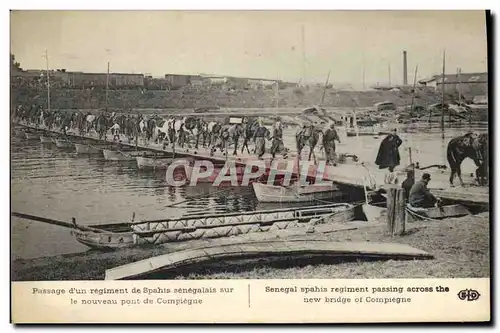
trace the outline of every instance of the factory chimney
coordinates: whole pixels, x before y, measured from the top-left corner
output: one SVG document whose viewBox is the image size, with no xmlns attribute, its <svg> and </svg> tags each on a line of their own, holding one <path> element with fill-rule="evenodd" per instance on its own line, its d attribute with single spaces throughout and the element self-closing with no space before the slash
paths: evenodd
<svg viewBox="0 0 500 333">
<path fill-rule="evenodd" d="M 407 52 L 405 51 L 403 51 L 403 85 L 407 86 L 406 85 L 408 84 L 407 77 Z"/>
</svg>

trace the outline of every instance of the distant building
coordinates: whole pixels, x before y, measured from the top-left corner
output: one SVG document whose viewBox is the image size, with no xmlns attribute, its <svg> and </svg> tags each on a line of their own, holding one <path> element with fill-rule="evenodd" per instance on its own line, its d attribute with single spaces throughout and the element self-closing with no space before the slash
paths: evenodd
<svg viewBox="0 0 500 333">
<path fill-rule="evenodd" d="M 190 84 L 192 76 L 190 75 L 170 74 L 165 74 L 165 78 L 169 85 L 173 88 L 178 88 L 186 86 Z"/>
<path fill-rule="evenodd" d="M 220 86 L 226 84 L 228 82 L 228 78 L 226 77 L 213 77 L 209 78 L 206 78 L 209 80 L 210 84 L 211 85 Z"/>
<path fill-rule="evenodd" d="M 456 74 L 447 74 L 444 78 L 444 89 L 446 93 L 457 93 L 461 92 L 462 95 L 469 96 L 488 95 L 488 73 L 461 73 L 460 75 Z M 435 75 L 428 79 L 421 80 L 418 82 L 426 87 L 434 89 L 437 91 L 442 91 L 443 81 L 442 75 Z"/>
<path fill-rule="evenodd" d="M 190 81 L 190 85 L 193 87 L 202 87 L 209 86 L 210 84 L 210 80 L 207 78 L 200 76 L 191 76 Z"/>
</svg>

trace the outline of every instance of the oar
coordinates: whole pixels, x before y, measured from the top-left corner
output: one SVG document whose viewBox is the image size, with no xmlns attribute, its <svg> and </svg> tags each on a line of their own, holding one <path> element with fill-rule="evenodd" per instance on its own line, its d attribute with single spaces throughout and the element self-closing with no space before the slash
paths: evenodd
<svg viewBox="0 0 500 333">
<path fill-rule="evenodd" d="M 441 165 L 435 164 L 433 165 L 426 166 L 424 167 L 420 167 L 416 169 L 419 170 L 423 170 L 433 168 L 443 169 L 447 169 L 447 166 L 445 165 Z"/>
<path fill-rule="evenodd" d="M 73 223 L 66 222 L 47 218 L 32 215 L 15 212 L 12 212 L 11 215 L 14 216 L 22 218 L 31 220 L 50 224 L 69 228 L 74 229 L 79 229 L 85 231 L 99 232 L 103 232 L 103 230 L 98 229 L 90 227 L 78 225 L 77 226 L 76 221 L 73 217 Z"/>
</svg>

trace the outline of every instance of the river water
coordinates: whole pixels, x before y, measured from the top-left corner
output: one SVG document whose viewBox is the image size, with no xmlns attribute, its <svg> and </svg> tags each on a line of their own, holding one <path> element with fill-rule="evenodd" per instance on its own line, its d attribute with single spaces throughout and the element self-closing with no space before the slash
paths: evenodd
<svg viewBox="0 0 500 333">
<path fill-rule="evenodd" d="M 173 187 L 167 184 L 164 172 L 146 172 L 138 170 L 135 162 L 119 162 L 105 161 L 102 157 L 77 155 L 73 150 L 64 150 L 51 145 L 43 144 L 38 140 L 26 140 L 22 138 L 11 137 L 11 211 L 25 213 L 70 222 L 73 216 L 79 224 L 116 223 L 129 221 L 135 211 L 136 220 L 164 218 L 189 214 L 216 212 L 261 210 L 290 206 L 290 204 L 259 204 L 251 187 L 236 187 L 216 188 L 207 183 L 195 186 Z M 61 227 L 12 217 L 11 230 L 11 239 L 12 259 L 24 259 L 86 251 L 87 247 L 77 242 L 68 229 Z M 470 129 L 447 130 L 445 142 L 441 140 L 441 133 L 402 133 L 403 145 L 400 150 L 403 165 L 407 159 L 408 152 L 407 148 L 411 146 L 413 150 L 413 160 L 420 160 L 421 165 L 434 163 L 445 164 L 444 153 L 444 144 L 453 136 L 465 133 Z M 358 138 L 345 137 L 341 136 L 342 143 L 337 148 L 338 152 L 356 153 L 369 160 L 374 160 L 382 137 L 362 137 Z M 173 207 L 166 206 L 194 197 L 198 198 Z M 293 149 L 292 135 L 284 143 Z"/>
<path fill-rule="evenodd" d="M 196 186 L 173 187 L 167 184 L 165 172 L 150 172 L 138 170 L 135 162 L 123 162 L 105 161 L 102 157 L 77 155 L 73 150 L 64 150 L 51 145 L 43 144 L 38 140 L 29 140 L 13 137 L 11 143 L 11 210 L 17 212 L 70 222 L 73 216 L 79 224 L 117 223 L 129 221 L 135 211 L 136 220 L 157 219 L 199 213 L 260 210 L 291 206 L 290 204 L 259 204 L 251 187 L 215 187 L 210 184 L 200 184 Z M 12 259 L 23 259 L 85 251 L 89 248 L 77 242 L 68 229 L 43 223 L 12 217 L 11 231 L 12 237 Z M 166 206 L 196 197 L 173 207 Z"/>
</svg>

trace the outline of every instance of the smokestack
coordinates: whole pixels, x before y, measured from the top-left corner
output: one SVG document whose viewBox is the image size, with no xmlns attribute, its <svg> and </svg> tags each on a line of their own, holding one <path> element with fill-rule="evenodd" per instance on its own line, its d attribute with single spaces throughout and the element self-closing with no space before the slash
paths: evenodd
<svg viewBox="0 0 500 333">
<path fill-rule="evenodd" d="M 403 51 L 403 85 L 407 85 L 408 84 L 407 77 L 407 52 L 405 51 Z"/>
</svg>

